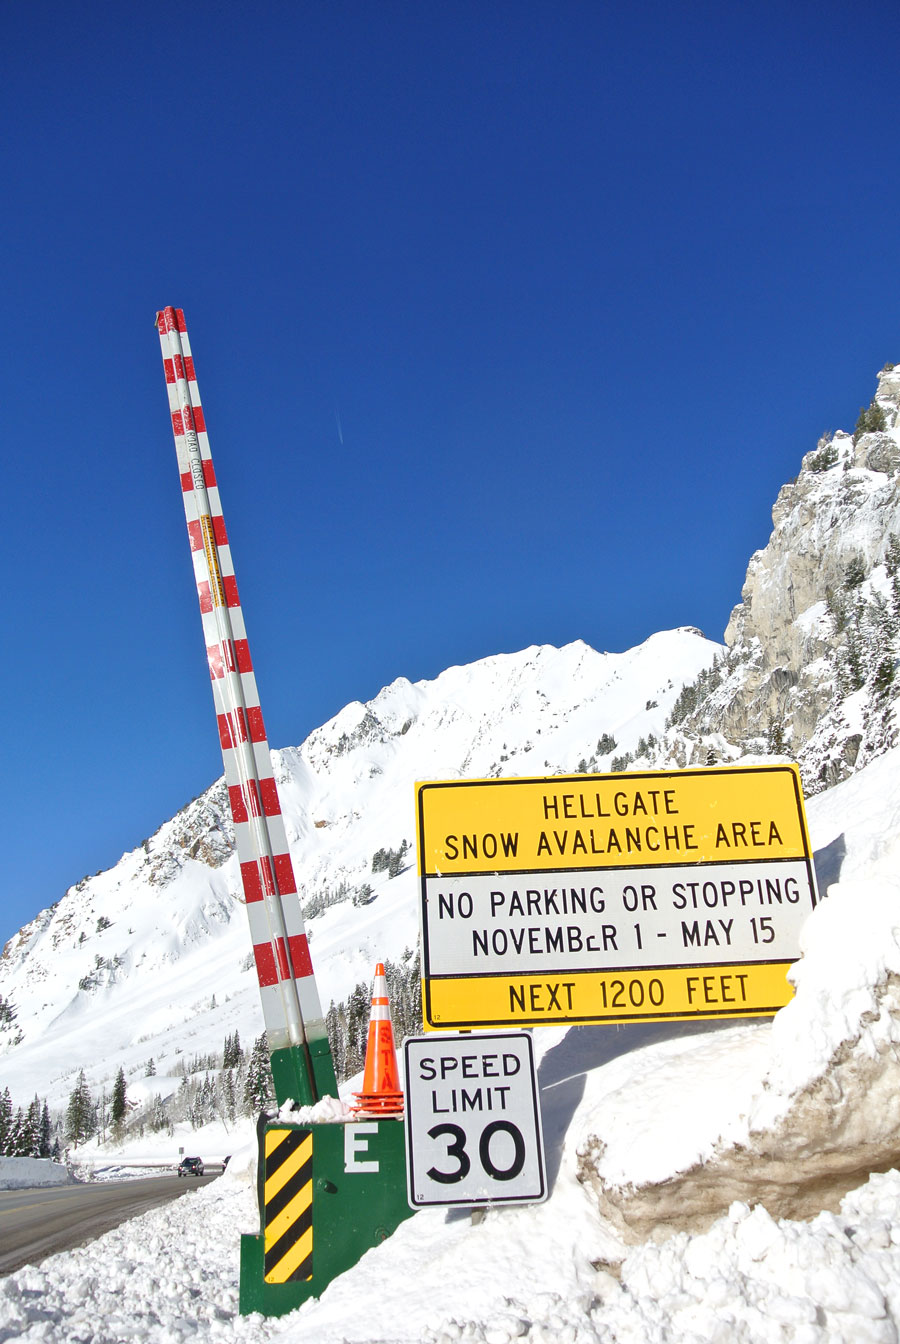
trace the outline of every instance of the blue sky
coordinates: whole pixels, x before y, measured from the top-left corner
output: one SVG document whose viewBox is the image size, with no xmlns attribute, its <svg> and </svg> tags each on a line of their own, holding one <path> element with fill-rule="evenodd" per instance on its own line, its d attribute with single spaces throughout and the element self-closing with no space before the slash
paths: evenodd
<svg viewBox="0 0 900 1344">
<path fill-rule="evenodd" d="M 222 772 L 153 315 L 166 304 L 185 309 L 271 744 L 296 744 L 351 699 L 368 699 L 395 677 L 432 678 L 447 666 L 541 642 L 627 649 L 656 630 L 689 623 L 720 639 L 752 553 L 768 540 L 774 496 L 824 429 L 851 428 L 884 362 L 900 360 L 895 272 L 900 203 L 896 166 L 898 7 L 893 3 L 582 3 L 578 0 L 484 0 L 213 4 L 72 4 L 37 0 L 0 11 L 5 351 L 0 367 L 6 486 L 0 504 L 7 637 L 2 669 L 5 721 L 3 940 L 85 874 L 109 867 Z"/>
</svg>

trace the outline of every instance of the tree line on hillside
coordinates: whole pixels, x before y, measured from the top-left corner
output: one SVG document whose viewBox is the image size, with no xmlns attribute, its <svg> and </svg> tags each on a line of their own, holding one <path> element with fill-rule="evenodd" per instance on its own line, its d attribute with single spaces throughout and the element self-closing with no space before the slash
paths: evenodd
<svg viewBox="0 0 900 1344">
<path fill-rule="evenodd" d="M 301 908 L 304 920 L 310 921 L 331 907 L 349 900 L 357 907 L 369 904 L 376 899 L 377 893 L 369 882 L 363 882 L 352 888 L 347 880 L 341 880 L 336 885 L 311 891 L 301 890 Z M 407 857 L 410 847 L 409 842 L 405 838 L 397 848 L 381 847 L 372 855 L 371 871 L 374 875 L 383 871 L 390 880 L 399 875 L 407 865 Z"/>
<path fill-rule="evenodd" d="M 96 1133 L 110 1129 L 115 1132 L 124 1118 L 126 1106 L 124 1073 L 120 1069 L 111 1098 L 103 1090 L 99 1099 L 94 1099 L 81 1069 L 64 1111 L 51 1114 L 46 1098 L 42 1101 L 36 1094 L 29 1106 L 15 1111 L 8 1086 L 0 1096 L 0 1156 L 48 1158 L 60 1160 L 67 1145 L 77 1145 Z"/>
<path fill-rule="evenodd" d="M 76 1147 L 98 1136 L 119 1141 L 128 1136 L 142 1136 L 145 1131 L 174 1133 L 174 1124 L 187 1120 L 194 1130 L 214 1121 L 233 1124 L 240 1115 L 253 1115 L 274 1105 L 274 1096 L 266 1035 L 259 1035 L 249 1053 L 244 1050 L 237 1031 L 225 1038 L 222 1050 L 179 1059 L 180 1082 L 176 1090 L 167 1096 L 153 1092 L 143 1105 L 129 1100 L 124 1069 L 119 1070 L 108 1106 L 105 1091 L 98 1100 L 92 1093 L 82 1068 L 71 1091 L 65 1114 L 64 1135 L 67 1142 Z M 144 1067 L 144 1079 L 156 1077 L 156 1062 L 151 1058 Z"/>
<path fill-rule="evenodd" d="M 20 1043 L 23 1038 L 23 1034 L 17 1023 L 17 1011 L 11 1000 L 0 994 L 0 1044 L 8 1046 L 14 1046 Z"/>
<path fill-rule="evenodd" d="M 226 1036 L 221 1050 L 179 1057 L 180 1084 L 167 1096 L 151 1091 L 157 1071 L 155 1059 L 146 1060 L 142 1090 L 151 1094 L 143 1104 L 129 1098 L 125 1070 L 120 1067 L 110 1094 L 103 1086 L 98 1096 L 92 1091 L 83 1068 L 79 1070 L 64 1110 L 54 1116 L 38 1098 L 15 1115 L 8 1087 L 0 1098 L 0 1155 L 59 1157 L 93 1139 L 120 1141 L 149 1132 L 174 1132 L 175 1123 L 186 1121 L 196 1130 L 216 1120 L 228 1125 L 245 1116 L 274 1111 L 276 1104 L 266 1034 L 259 1035 L 248 1052 L 244 1049 L 237 1031 Z M 358 983 L 345 1001 L 329 1004 L 326 1022 L 338 1083 L 364 1069 L 370 1015 L 372 983 Z M 408 948 L 396 964 L 389 959 L 384 963 L 395 1041 L 399 1045 L 405 1035 L 416 1035 L 423 1029 L 419 955 Z"/>
<path fill-rule="evenodd" d="M 47 1102 L 36 1095 L 26 1109 L 20 1106 L 15 1112 L 8 1086 L 0 1096 L 0 1156 L 45 1158 L 58 1157 L 60 1152 L 59 1137 L 51 1118 Z"/>
<path fill-rule="evenodd" d="M 122 1139 L 127 1111 L 127 1093 L 124 1069 L 119 1068 L 110 1098 L 104 1088 L 99 1099 L 95 1099 L 86 1080 L 84 1069 L 80 1070 L 69 1099 L 65 1114 L 63 1130 L 66 1142 L 76 1147 L 98 1133 L 102 1133 L 104 1139 L 108 1128 L 113 1139 Z"/>
</svg>

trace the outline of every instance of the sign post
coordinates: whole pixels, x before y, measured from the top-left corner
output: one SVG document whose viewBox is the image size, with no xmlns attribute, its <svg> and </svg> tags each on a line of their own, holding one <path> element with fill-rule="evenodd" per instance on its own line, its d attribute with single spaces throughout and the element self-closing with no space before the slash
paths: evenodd
<svg viewBox="0 0 900 1344">
<path fill-rule="evenodd" d="M 607 775 L 421 783 L 416 787 L 423 958 L 423 1012 L 426 1030 L 758 1016 L 776 1013 L 793 995 L 785 974 L 799 955 L 799 932 L 817 900 L 798 771 L 789 765 Z"/>
</svg>

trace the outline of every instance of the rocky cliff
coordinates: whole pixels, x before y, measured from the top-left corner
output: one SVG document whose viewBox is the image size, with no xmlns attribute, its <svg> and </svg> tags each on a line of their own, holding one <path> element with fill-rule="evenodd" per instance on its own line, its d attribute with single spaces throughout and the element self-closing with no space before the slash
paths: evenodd
<svg viewBox="0 0 900 1344">
<path fill-rule="evenodd" d="M 855 432 L 826 435 L 803 459 L 798 477 L 781 488 L 773 508 L 773 531 L 767 546 L 750 558 L 740 604 L 733 610 L 725 635 L 727 651 L 716 667 L 684 692 L 670 720 L 664 753 L 682 764 L 754 754 L 786 755 L 799 761 L 807 793 L 815 793 L 852 773 L 897 740 L 895 710 L 900 681 L 896 676 L 900 600 L 900 369 L 888 364 L 879 376 L 877 390 L 869 407 L 862 410 Z"/>
</svg>

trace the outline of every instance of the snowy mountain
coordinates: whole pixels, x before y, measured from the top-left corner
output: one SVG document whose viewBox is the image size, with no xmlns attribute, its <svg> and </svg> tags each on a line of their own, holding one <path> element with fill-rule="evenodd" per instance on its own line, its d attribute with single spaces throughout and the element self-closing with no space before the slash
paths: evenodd
<svg viewBox="0 0 900 1344">
<path fill-rule="evenodd" d="M 741 602 L 732 613 L 723 647 L 690 628 L 658 634 L 625 654 L 599 653 L 579 641 L 560 650 L 545 645 L 449 669 L 431 683 L 398 680 L 367 704 L 351 703 L 298 747 L 272 753 L 323 1005 L 345 1002 L 357 984 L 368 982 L 376 958 L 400 958 L 416 944 L 413 786 L 416 779 L 469 778 L 673 767 L 776 755 L 799 760 L 807 796 L 848 777 L 895 742 L 900 574 L 900 371 L 887 366 L 854 434 L 825 436 L 775 502 L 771 541 L 750 560 Z M 0 1079 L 23 1103 L 36 1093 L 62 1105 L 81 1066 L 94 1089 L 110 1084 L 120 1066 L 135 1080 L 151 1058 L 159 1074 L 175 1069 L 182 1054 L 218 1051 L 229 1032 L 251 1040 L 262 1028 L 224 781 L 220 780 L 111 869 L 80 881 L 10 940 L 0 957 Z M 376 860 L 388 851 L 396 857 L 388 869 Z"/>
<path fill-rule="evenodd" d="M 299 747 L 273 752 L 274 766 L 323 1006 L 346 999 L 358 983 L 369 983 L 375 962 L 415 948 L 418 932 L 414 862 L 414 784 L 417 779 L 538 775 L 609 768 L 614 758 L 660 738 L 679 692 L 723 651 L 694 629 L 655 634 L 640 647 L 621 654 L 599 653 L 579 641 L 560 650 L 545 645 L 447 670 L 433 682 L 395 681 L 368 704 L 351 703 Z M 96 1093 L 124 1067 L 128 1080 L 139 1079 L 152 1058 L 160 1080 L 175 1073 L 180 1056 L 220 1051 L 225 1037 L 236 1030 L 249 1043 L 263 1028 L 224 781 L 219 781 L 110 870 L 82 880 L 8 942 L 0 961 L 0 996 L 17 1014 L 7 1026 L 0 1079 L 25 1104 L 35 1092 L 62 1106 L 81 1067 Z M 395 876 L 372 863 L 379 851 L 400 851 L 405 841 L 411 857 Z M 360 906 L 352 902 L 368 885 L 374 898 Z"/>
<path fill-rule="evenodd" d="M 490 1210 L 481 1221 L 424 1209 L 298 1313 L 273 1321 L 237 1317 L 237 1234 L 255 1229 L 255 1144 L 250 1129 L 225 1178 L 84 1248 L 0 1280 L 0 1336 L 36 1340 L 193 1339 L 425 1344 L 579 1342 L 896 1341 L 900 1324 L 900 918 L 900 750 L 894 743 L 900 555 L 898 496 L 900 377 L 887 369 L 855 433 L 824 439 L 777 498 L 771 542 L 755 556 L 722 646 L 689 629 L 659 634 L 625 654 L 541 647 L 449 670 L 431 683 L 395 682 L 367 705 L 351 704 L 298 748 L 272 753 L 323 1001 L 343 1001 L 382 956 L 400 957 L 416 940 L 413 797 L 415 779 L 547 774 L 791 756 L 801 760 L 821 901 L 803 929 L 793 1001 L 771 1021 L 547 1028 L 534 1032 L 551 1197 L 539 1206 Z M 82 1065 L 96 1091 L 124 1066 L 132 1090 L 174 1088 L 181 1055 L 217 1051 L 236 1028 L 247 1041 L 263 1028 L 221 780 L 110 871 L 79 882 L 6 945 L 0 970 L 0 1081 L 25 1103 L 36 1090 L 61 1104 Z M 237 1151 L 238 1130 L 191 1134 L 197 1151 Z M 147 1135 L 147 1146 L 171 1161 L 172 1135 Z M 158 1074 L 141 1079 L 151 1056 Z"/>
</svg>

